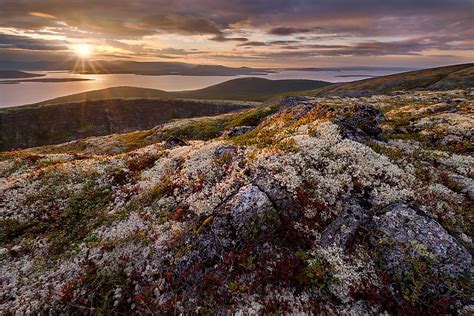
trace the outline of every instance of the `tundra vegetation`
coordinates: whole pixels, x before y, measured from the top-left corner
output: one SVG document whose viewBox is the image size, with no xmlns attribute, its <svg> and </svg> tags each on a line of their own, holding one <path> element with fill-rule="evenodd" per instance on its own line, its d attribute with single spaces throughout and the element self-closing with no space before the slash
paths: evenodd
<svg viewBox="0 0 474 316">
<path fill-rule="evenodd" d="M 0 153 L 0 307 L 5 315 L 13 313 L 72 313 L 121 314 L 185 313 L 189 314 L 262 313 L 445 314 L 472 314 L 472 256 L 474 178 L 473 165 L 474 89 L 440 91 L 414 91 L 355 97 L 284 97 L 241 112 L 212 117 L 188 119 L 164 124 L 147 131 L 88 138 L 63 144 Z"/>
</svg>

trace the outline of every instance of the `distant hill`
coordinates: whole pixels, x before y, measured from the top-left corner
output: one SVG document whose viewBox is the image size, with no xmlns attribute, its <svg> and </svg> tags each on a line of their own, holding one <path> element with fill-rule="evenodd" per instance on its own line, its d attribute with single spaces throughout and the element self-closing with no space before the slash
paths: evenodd
<svg viewBox="0 0 474 316">
<path fill-rule="evenodd" d="M 165 98 L 173 98 L 172 93 L 156 89 L 133 87 L 127 87 L 124 86 L 120 87 L 115 87 L 89 91 L 56 98 L 40 102 L 30 105 L 25 106 L 33 106 L 49 104 L 58 104 L 72 102 L 77 102 L 97 100 L 120 99 L 130 99 Z"/>
<path fill-rule="evenodd" d="M 263 101 L 285 93 L 296 92 L 314 89 L 331 85 L 331 83 L 322 81 L 306 80 L 272 80 L 261 78 L 249 77 L 251 78 L 241 78 L 230 80 L 220 84 L 197 90 L 171 92 L 155 89 L 132 87 L 115 87 L 84 92 L 36 103 L 36 105 L 47 104 L 54 104 L 68 102 L 74 102 L 88 100 L 145 98 L 176 98 L 197 99 L 220 100 L 259 101 Z"/>
<path fill-rule="evenodd" d="M 240 67 L 236 68 L 219 65 L 204 65 L 175 62 L 148 62 L 126 61 L 108 61 L 100 60 L 89 63 L 85 63 L 78 69 L 76 60 L 60 60 L 58 61 L 37 61 L 33 62 L 11 61 L 0 61 L 0 69 L 34 71 L 40 70 L 45 71 L 53 71 L 60 70 L 71 71 L 76 73 L 93 74 L 126 74 L 149 75 L 177 75 L 200 76 L 224 76 L 247 75 L 254 75 L 267 74 L 274 71 L 266 69 L 258 69 L 246 67 Z"/>
<path fill-rule="evenodd" d="M 39 74 L 29 73 L 21 71 L 13 70 L 0 70 L 0 79 L 4 79 L 23 78 L 32 78 L 45 76 L 43 74 Z"/>
<path fill-rule="evenodd" d="M 329 96 L 333 95 L 344 96 L 352 96 L 356 97 L 377 94 L 384 94 L 399 91 L 408 91 L 417 89 L 438 90 L 442 90 L 472 87 L 474 86 L 474 62 L 468 64 L 464 64 L 434 68 L 407 72 L 380 77 L 362 80 L 346 83 L 336 84 L 313 90 L 304 92 L 303 94 L 314 96 Z"/>
<path fill-rule="evenodd" d="M 322 81 L 308 80 L 272 80 L 260 78 L 240 78 L 227 81 L 223 83 L 211 86 L 203 89 L 186 92 L 180 92 L 172 94 L 175 96 L 180 96 L 189 98 L 206 99 L 246 100 L 261 101 L 274 97 L 277 95 L 289 92 L 296 92 L 323 87 L 331 85 L 331 83 Z"/>
</svg>

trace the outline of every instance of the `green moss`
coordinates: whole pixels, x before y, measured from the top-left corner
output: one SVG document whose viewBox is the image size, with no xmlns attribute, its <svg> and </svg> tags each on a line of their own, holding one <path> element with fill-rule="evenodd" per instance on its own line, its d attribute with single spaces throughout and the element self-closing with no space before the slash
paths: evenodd
<svg viewBox="0 0 474 316">
<path fill-rule="evenodd" d="M 264 118 L 271 114 L 275 113 L 278 107 L 274 105 L 272 106 L 268 106 L 260 107 L 241 113 L 233 115 L 231 119 L 225 123 L 227 128 L 238 126 L 255 126 L 259 124 L 262 120 Z"/>
<path fill-rule="evenodd" d="M 376 152 L 389 158 L 393 161 L 397 161 L 405 157 L 406 157 L 406 153 L 401 149 L 397 148 L 394 148 L 378 142 L 371 142 L 367 144 L 370 147 Z"/>
<path fill-rule="evenodd" d="M 311 285 L 321 288 L 326 288 L 333 280 L 331 274 L 331 270 L 329 262 L 324 258 L 320 256 L 307 261 L 308 264 L 305 270 L 305 275 L 309 281 Z"/>
<path fill-rule="evenodd" d="M 4 246 L 3 245 L 9 242 L 22 235 L 25 230 L 28 227 L 14 219 L 1 219 L 0 222 L 0 245 Z"/>
<path fill-rule="evenodd" d="M 256 146 L 260 148 L 263 148 L 271 146 L 277 143 L 275 136 L 276 132 L 275 130 L 261 129 L 256 129 L 245 134 L 237 136 L 231 139 L 232 142 L 238 145 L 249 146 Z"/>
<path fill-rule="evenodd" d="M 238 126 L 256 126 L 267 116 L 277 111 L 279 104 L 274 104 L 272 105 L 259 107 L 245 111 L 216 118 L 209 118 L 193 121 L 186 124 L 164 130 L 163 133 L 163 139 L 169 138 L 171 136 L 187 140 L 207 140 L 218 137 L 227 129 Z"/>
<path fill-rule="evenodd" d="M 157 184 L 147 191 L 142 197 L 139 202 L 142 205 L 148 205 L 156 200 L 158 200 L 164 196 L 172 194 L 175 187 L 175 185 L 170 175 L 164 175 Z"/>
<path fill-rule="evenodd" d="M 170 137 L 176 137 L 182 139 L 188 140 L 192 139 L 197 140 L 206 140 L 211 139 L 217 137 L 221 134 L 224 129 L 225 123 L 225 119 L 204 119 L 192 122 L 176 127 L 165 130 L 163 134 L 163 138 L 166 139 Z"/>
<path fill-rule="evenodd" d="M 123 309 L 128 311 L 130 307 L 127 298 L 130 297 L 133 290 L 130 280 L 123 267 L 120 266 L 114 269 L 108 269 L 98 270 L 96 266 L 92 263 L 90 263 L 85 265 L 85 272 L 80 282 L 86 286 L 87 296 L 88 302 L 87 307 L 93 309 L 95 315 L 109 315 L 113 312 L 118 312 Z M 114 293 L 117 288 L 121 289 L 122 296 L 119 305 L 114 306 Z"/>
<path fill-rule="evenodd" d="M 91 181 L 87 184 L 83 190 L 70 198 L 68 206 L 64 212 L 60 212 L 51 222 L 45 223 L 49 232 L 49 237 L 51 244 L 49 251 L 53 255 L 60 255 L 69 245 L 84 241 L 91 231 L 103 224 L 106 219 L 105 207 L 110 200 L 112 192 L 109 186 L 95 188 L 95 183 Z"/>
</svg>

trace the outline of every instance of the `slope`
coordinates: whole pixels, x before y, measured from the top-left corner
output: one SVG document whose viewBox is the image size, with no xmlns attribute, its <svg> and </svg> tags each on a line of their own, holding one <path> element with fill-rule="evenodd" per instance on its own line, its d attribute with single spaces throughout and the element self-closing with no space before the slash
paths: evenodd
<svg viewBox="0 0 474 316">
<path fill-rule="evenodd" d="M 466 88 L 474 86 L 474 63 L 464 64 L 434 68 L 401 73 L 397 74 L 345 83 L 337 84 L 305 92 L 304 95 L 317 96 L 329 96 L 333 95 L 344 96 L 366 96 L 370 95 L 392 93 L 398 91 L 408 91 L 418 89 L 437 90 L 441 90 L 461 88 Z"/>
</svg>

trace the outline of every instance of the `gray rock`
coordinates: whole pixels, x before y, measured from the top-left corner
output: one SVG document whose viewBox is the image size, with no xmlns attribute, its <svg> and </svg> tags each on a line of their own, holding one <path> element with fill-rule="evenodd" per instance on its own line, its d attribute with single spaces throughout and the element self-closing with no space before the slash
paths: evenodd
<svg viewBox="0 0 474 316">
<path fill-rule="evenodd" d="M 369 218 L 369 211 L 361 206 L 355 201 L 347 205 L 343 211 L 322 233 L 320 242 L 322 246 L 337 246 L 343 249 L 347 247 L 348 243 L 354 236 L 360 225 L 366 222 Z"/>
<path fill-rule="evenodd" d="M 254 185 L 248 185 L 241 188 L 239 192 L 227 203 L 230 211 L 232 225 L 240 236 L 247 236 L 252 233 L 252 229 L 255 227 L 261 228 L 261 225 L 268 213 L 274 211 L 272 204 L 267 195 Z"/>
<path fill-rule="evenodd" d="M 190 145 L 186 142 L 176 137 L 171 136 L 164 142 L 163 147 L 170 149 L 175 147 L 184 146 L 188 146 Z"/>
<path fill-rule="evenodd" d="M 385 269 L 394 276 L 401 276 L 413 270 L 413 262 L 424 260 L 429 263 L 431 274 L 439 278 L 438 282 L 445 278 L 458 279 L 468 275 L 471 265 L 471 256 L 466 249 L 462 246 L 436 221 L 411 207 L 404 204 L 395 204 L 382 216 L 374 217 L 372 221 L 373 229 L 370 240 L 371 244 L 379 254 L 379 259 Z M 438 281 L 432 280 L 433 285 Z"/>
<path fill-rule="evenodd" d="M 224 136 L 226 136 L 230 137 L 242 135 L 249 132 L 254 129 L 255 129 L 255 126 L 237 126 L 227 130 L 224 132 Z"/>
</svg>

